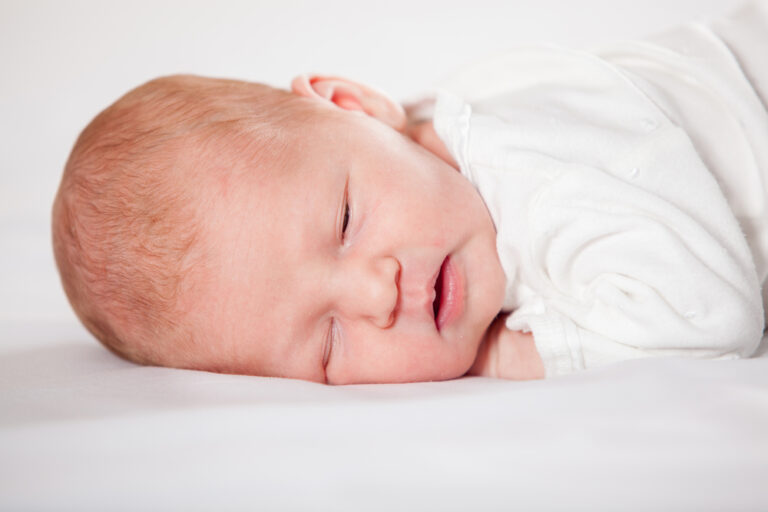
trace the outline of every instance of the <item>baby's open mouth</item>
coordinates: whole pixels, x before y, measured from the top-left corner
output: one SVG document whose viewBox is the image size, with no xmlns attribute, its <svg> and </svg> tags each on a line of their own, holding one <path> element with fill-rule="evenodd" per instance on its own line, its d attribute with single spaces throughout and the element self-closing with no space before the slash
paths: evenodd
<svg viewBox="0 0 768 512">
<path fill-rule="evenodd" d="M 443 275 L 447 258 L 442 262 L 442 264 L 435 283 L 435 297 L 433 301 L 433 308 L 434 318 L 437 326 L 437 319 L 439 314 L 442 292 Z"/>
<path fill-rule="evenodd" d="M 442 330 L 446 325 L 456 322 L 463 313 L 464 305 L 464 283 L 460 270 L 454 262 L 449 254 L 443 262 L 435 279 L 434 291 L 433 310 L 435 325 L 438 332 L 442 332 Z"/>
</svg>

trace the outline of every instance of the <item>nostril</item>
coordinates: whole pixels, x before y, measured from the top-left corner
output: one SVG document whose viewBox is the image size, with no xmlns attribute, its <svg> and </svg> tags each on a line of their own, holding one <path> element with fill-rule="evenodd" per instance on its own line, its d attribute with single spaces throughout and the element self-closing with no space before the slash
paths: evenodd
<svg viewBox="0 0 768 512">
<path fill-rule="evenodd" d="M 386 329 L 390 327 L 394 324 L 395 316 L 394 310 L 390 313 L 389 317 L 386 322 L 384 328 Z"/>
<path fill-rule="evenodd" d="M 401 270 L 399 262 L 394 277 L 394 297 L 393 301 L 391 305 L 390 318 L 389 324 L 392 325 L 400 314 L 402 306 L 403 295 L 402 294 L 400 284 Z"/>
<path fill-rule="evenodd" d="M 387 323 L 387 327 L 391 326 L 395 320 L 396 312 L 398 309 L 401 299 L 400 279 L 401 277 L 402 269 L 401 265 L 397 259 L 393 258 L 395 264 L 394 283 L 394 300 L 391 306 L 390 314 Z"/>
</svg>

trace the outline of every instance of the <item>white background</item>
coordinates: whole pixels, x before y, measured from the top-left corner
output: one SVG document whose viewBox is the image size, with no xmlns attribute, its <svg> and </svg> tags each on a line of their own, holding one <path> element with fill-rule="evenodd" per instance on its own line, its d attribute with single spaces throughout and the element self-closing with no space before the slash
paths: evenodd
<svg viewBox="0 0 768 512">
<path fill-rule="evenodd" d="M 58 282 L 49 243 L 49 212 L 61 172 L 75 138 L 90 119 L 127 90 L 155 76 L 182 72 L 255 80 L 285 87 L 297 73 L 315 71 L 339 74 L 370 83 L 403 100 L 429 88 L 465 62 L 524 43 L 547 42 L 580 45 L 641 36 L 682 21 L 724 13 L 740 3 L 733 0 L 563 0 L 381 1 L 325 0 L 321 1 L 261 0 L 237 1 L 0 1 L 0 320 L 6 324 L 34 320 L 75 323 Z"/>
</svg>

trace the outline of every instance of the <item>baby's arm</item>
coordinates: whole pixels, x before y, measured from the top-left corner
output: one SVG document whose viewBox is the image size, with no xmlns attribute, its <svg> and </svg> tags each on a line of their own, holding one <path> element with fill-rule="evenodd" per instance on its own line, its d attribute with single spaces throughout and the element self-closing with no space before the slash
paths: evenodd
<svg viewBox="0 0 768 512">
<path fill-rule="evenodd" d="M 468 372 L 468 375 L 474 375 L 515 380 L 541 379 L 545 377 L 544 365 L 535 345 L 533 334 L 509 330 L 505 325 L 506 315 L 501 315 L 490 326 L 479 349 L 475 362 Z"/>
</svg>

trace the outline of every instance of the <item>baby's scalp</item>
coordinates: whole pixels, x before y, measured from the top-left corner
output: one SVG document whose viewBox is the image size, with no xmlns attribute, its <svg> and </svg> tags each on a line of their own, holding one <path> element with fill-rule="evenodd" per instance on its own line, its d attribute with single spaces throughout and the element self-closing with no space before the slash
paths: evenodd
<svg viewBox="0 0 768 512">
<path fill-rule="evenodd" d="M 211 172 L 226 173 L 234 159 L 248 155 L 254 168 L 272 166 L 284 151 L 290 126 L 301 119 L 308 105 L 291 93 L 261 84 L 190 76 L 172 76 L 153 80 L 131 91 L 97 116 L 80 135 L 67 162 L 53 209 L 53 247 L 64 290 L 78 317 L 95 337 L 113 352 L 136 363 L 191 368 L 203 367 L 204 363 L 192 358 L 206 350 L 188 350 L 201 343 L 190 325 L 190 300 L 197 281 L 205 277 L 206 248 L 199 231 Z"/>
</svg>

